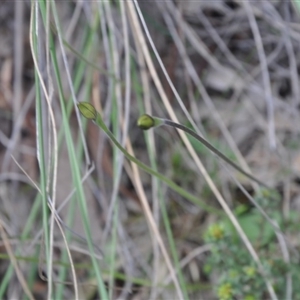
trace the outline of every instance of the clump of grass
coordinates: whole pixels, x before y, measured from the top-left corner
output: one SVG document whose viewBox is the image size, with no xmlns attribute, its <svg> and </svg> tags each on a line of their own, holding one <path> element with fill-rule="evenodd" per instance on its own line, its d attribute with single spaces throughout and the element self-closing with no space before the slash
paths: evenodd
<svg viewBox="0 0 300 300">
<path fill-rule="evenodd" d="M 116 289 L 120 288 L 119 298 L 130 298 L 130 288 L 134 284 L 149 290 L 149 298 L 195 298 L 188 271 L 189 251 L 190 231 L 201 248 L 203 242 L 213 245 L 205 268 L 212 284 L 215 277 L 211 273 L 218 272 L 218 284 L 215 291 L 220 299 L 244 298 L 250 300 L 277 296 L 269 292 L 273 287 L 280 298 L 290 299 L 298 292 L 297 285 L 290 286 L 299 273 L 289 265 L 299 263 L 289 256 L 295 248 L 295 244 L 280 255 L 279 250 L 286 241 L 281 231 L 284 227 L 294 240 L 298 233 L 298 214 L 290 202 L 294 172 L 286 176 L 278 169 L 269 173 L 268 183 L 274 179 L 272 186 L 278 185 L 278 178 L 284 179 L 285 203 L 280 207 L 277 199 L 268 189 L 255 196 L 251 207 L 239 206 L 232 212 L 231 184 L 218 173 L 218 160 L 205 161 L 206 155 L 211 151 L 227 164 L 254 182 L 265 185 L 250 173 L 245 156 L 251 152 L 247 159 L 255 157 L 256 174 L 266 179 L 258 170 L 268 170 L 275 154 L 269 152 L 270 161 L 251 151 L 262 144 L 255 131 L 263 132 L 269 127 L 270 145 L 280 145 L 282 151 L 289 150 L 284 134 L 273 123 L 273 113 L 290 116 L 291 104 L 289 97 L 299 99 L 298 78 L 294 52 L 297 47 L 296 19 L 287 1 L 277 6 L 266 0 L 265 8 L 257 4 L 250 26 L 244 15 L 252 14 L 251 6 L 241 3 L 220 5 L 221 9 L 198 6 L 196 23 L 189 23 L 185 10 L 170 2 L 155 1 L 166 25 L 160 25 L 168 35 L 167 55 L 176 48 L 178 53 L 171 57 L 172 63 L 167 65 L 157 49 L 148 29 L 151 23 L 143 3 L 136 1 L 91 1 L 82 6 L 79 0 L 75 5 L 66 2 L 44 1 L 32 2 L 31 48 L 34 60 L 37 138 L 36 138 L 40 177 L 32 180 L 39 183 L 37 198 L 26 220 L 26 224 L 14 250 L 15 256 L 20 262 L 30 290 L 34 291 L 38 270 L 48 292 L 48 298 L 62 299 L 71 293 L 77 299 L 81 282 L 95 282 L 95 288 L 86 297 L 114 298 Z M 183 143 L 179 142 L 180 154 L 162 171 L 172 176 L 177 184 L 160 173 L 162 157 L 157 156 L 156 149 L 162 150 L 166 158 L 174 150 L 161 142 L 157 149 L 153 132 L 144 132 L 151 168 L 136 159 L 128 133 L 129 116 L 135 113 L 135 99 L 144 97 L 144 106 L 139 102 L 139 112 L 151 114 L 158 106 L 162 114 L 168 114 L 172 121 L 144 115 L 137 122 L 143 130 L 160 126 L 169 126 L 178 129 Z M 123 223 L 122 195 L 118 195 L 122 183 L 120 177 L 129 177 L 143 210 L 141 220 L 153 220 L 158 232 L 151 232 L 150 255 L 145 257 L 136 245 L 137 235 L 130 232 L 134 221 L 128 209 L 128 222 Z M 111 161 L 106 161 L 113 171 L 109 176 L 114 191 L 105 188 L 102 171 L 102 150 L 111 150 L 102 138 L 97 146 L 94 140 L 90 143 L 91 160 L 85 142 L 84 132 L 87 121 L 82 122 L 75 107 L 79 127 L 73 126 L 72 113 L 74 106 L 83 99 L 90 99 L 103 114 L 104 122 L 91 104 L 78 104 L 86 117 L 101 127 L 113 143 Z M 224 75 L 224 67 L 242 80 L 242 87 L 229 83 L 228 88 L 234 92 L 232 97 L 225 91 L 218 94 L 227 104 L 219 106 L 205 78 L 212 68 Z M 89 264 L 84 257 L 77 265 L 73 259 L 72 236 L 69 228 L 78 225 L 75 210 L 77 206 L 84 230 L 84 240 L 88 246 L 87 254 L 92 260 Z M 72 190 L 64 203 L 69 203 L 62 218 L 67 225 L 56 218 L 61 208 L 61 197 L 55 197 L 57 191 L 65 189 L 56 178 L 58 173 L 69 179 Z M 15 285 L 13 275 L 19 268 L 12 263 L 1 280 L 0 298 L 10 297 Z M 153 63 L 147 45 L 151 45 L 152 49 L 180 107 L 176 106 Z M 58 251 L 53 251 L 57 238 L 54 229 L 54 222 L 68 229 L 65 246 L 58 246 Z M 36 258 L 23 269 L 23 264 L 33 253 L 24 254 L 22 244 L 36 234 L 31 245 L 39 244 L 33 250 L 36 257 L 41 256 L 41 262 Z M 176 216 L 169 200 L 177 196 L 165 190 L 165 184 L 193 204 L 176 199 Z M 100 266 L 93 242 L 99 238 L 98 232 L 100 236 L 104 264 Z M 90 200 L 99 200 L 102 215 L 90 214 Z M 203 140 L 199 129 L 207 121 L 215 127 Z M 152 175 L 150 184 L 141 185 L 143 178 L 135 165 Z M 242 140 L 235 132 L 241 121 L 250 131 L 251 140 L 241 129 Z M 72 171 L 67 175 L 61 171 L 57 158 L 63 158 Z M 282 111 L 272 111 L 272 94 L 284 105 Z M 259 258 L 272 285 L 267 290 L 259 263 Z M 287 81 L 287 100 L 275 91 Z M 252 113 L 251 124 L 245 118 L 244 104 L 249 104 Z M 95 199 L 82 187 L 85 180 L 93 187 Z M 185 115 L 190 130 L 177 122 L 182 111 Z M 169 275 L 161 282 L 162 263 L 167 263 Z M 93 167 L 83 176 L 84 166 L 96 166 L 97 175 L 90 177 Z M 203 240 L 203 224 L 214 221 Z M 199 293 L 203 278 L 192 276 Z M 293 139 L 297 140 L 298 126 L 288 129 Z M 197 56 L 209 63 L 207 67 L 199 69 Z M 63 8 L 74 9 L 71 20 L 63 13 Z M 203 175 L 205 182 L 198 185 L 198 178 L 196 169 Z M 291 79 L 281 68 L 290 65 Z M 61 153 L 62 144 L 68 147 L 68 155 Z M 258 256 L 247 254 L 253 245 Z M 13 107 L 18 108 L 18 97 L 13 97 Z M 149 203 L 150 218 L 142 203 Z M 182 226 L 182 217 L 188 217 L 188 225 Z M 223 137 L 231 149 L 224 151 Z M 123 154 L 132 163 L 123 165 Z M 265 96 L 267 106 L 263 108 L 261 95 Z M 242 190 L 243 186 L 232 176 L 232 180 Z M 194 256 L 194 261 L 201 264 L 204 259 Z M 261 72 L 263 76 L 263 87 L 257 77 Z M 214 200 L 218 200 L 223 210 L 216 208 Z M 199 196 L 195 197 L 189 192 L 196 189 Z M 280 213 L 283 206 L 286 214 L 285 220 Z M 257 293 L 247 293 L 250 285 Z M 22 72 L 13 72 L 16 77 L 22 77 Z M 156 26 L 158 20 L 155 15 L 152 26 Z M 17 65 L 22 55 L 15 55 Z M 88 271 L 81 277 L 80 268 Z M 191 165 L 176 164 L 180 160 Z M 288 162 L 283 164 L 286 169 L 291 168 Z M 156 91 L 152 90 L 151 82 L 155 83 Z M 253 91 L 255 95 L 254 100 L 249 102 Z M 159 97 L 149 98 L 158 91 Z M 208 172 L 201 161 L 203 156 Z M 258 20 L 259 31 L 254 29 Z M 87 130 L 88 141 L 92 134 Z M 204 102 L 209 112 L 203 110 Z M 143 264 L 136 258 L 142 256 Z M 137 253 L 129 253 L 134 247 Z M 290 157 L 290 151 L 283 156 Z M 270 58 L 265 64 L 264 57 Z M 279 271 L 284 275 L 280 280 Z M 145 198 L 141 192 L 145 188 Z M 35 229 L 42 227 L 37 234 Z M 250 246 L 245 243 L 248 238 Z"/>
</svg>

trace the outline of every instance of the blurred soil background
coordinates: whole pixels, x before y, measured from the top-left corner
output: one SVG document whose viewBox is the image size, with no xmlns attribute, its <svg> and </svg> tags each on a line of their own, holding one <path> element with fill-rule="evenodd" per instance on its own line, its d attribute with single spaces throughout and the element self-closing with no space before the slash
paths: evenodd
<svg viewBox="0 0 300 300">
<path fill-rule="evenodd" d="M 280 225 L 294 213 L 287 229 L 300 225 L 300 81 L 300 8 L 293 1 L 236 1 L 232 0 L 204 1 L 139 1 L 140 8 L 160 57 L 188 112 L 199 129 L 211 143 L 227 156 L 244 167 L 248 166 L 253 174 L 277 192 L 278 202 L 272 209 L 279 215 Z M 1 234 L 0 255 L 0 293 L 3 299 L 24 299 L 24 289 L 12 259 L 13 255 L 34 299 L 46 299 L 48 287 L 46 271 L 42 234 L 42 207 L 31 222 L 25 241 L 21 237 L 37 196 L 41 180 L 38 161 L 35 75 L 35 70 L 30 43 L 30 24 L 31 2 L 25 1 L 0 1 L 0 230 Z M 77 101 L 90 101 L 102 115 L 120 141 L 125 128 L 122 124 L 124 118 L 126 82 L 123 25 L 118 1 L 108 1 L 112 19 L 99 16 L 98 1 L 55 1 L 72 79 L 80 63 L 84 62 L 83 73 L 76 92 Z M 123 228 L 117 243 L 116 274 L 110 298 L 115 299 L 175 299 L 179 297 L 172 283 L 167 265 L 150 228 L 141 200 L 132 165 L 125 158 L 117 194 L 118 210 L 117 223 Z M 160 207 L 156 198 L 161 197 L 165 203 L 184 282 L 190 299 L 247 299 L 220 289 L 221 269 L 214 273 L 206 271 L 210 248 L 204 234 L 211 224 L 216 224 L 220 217 L 197 206 L 140 170 L 139 175 L 146 197 L 163 240 L 170 254 L 170 249 Z M 81 163 L 82 178 L 87 174 L 84 187 L 93 242 L 100 248 L 104 258 L 100 262 L 105 284 L 109 284 L 109 249 L 112 237 L 102 240 L 116 180 L 117 165 L 113 146 L 100 129 L 91 122 L 84 126 L 79 125 L 74 108 L 71 104 L 70 126 L 75 145 L 82 140 L 78 130 L 84 127 L 90 160 L 95 165 L 91 173 L 87 173 L 90 167 L 84 158 Z M 127 19 L 131 61 L 130 112 L 126 145 L 131 144 L 137 157 L 146 164 L 151 165 L 144 134 L 136 125 L 137 117 L 150 107 L 153 115 L 171 119 L 145 63 L 131 19 L 131 15 L 126 3 L 125 12 Z M 153 152 L 158 171 L 209 205 L 222 210 L 217 200 L 175 129 L 161 127 L 153 130 L 150 140 L 155 148 Z M 231 176 L 236 177 L 247 192 L 254 197 L 260 189 L 248 179 L 223 164 L 203 146 L 190 139 L 193 146 L 215 184 L 232 210 L 243 205 L 248 210 L 254 209 Z M 90 271 L 86 242 L 75 238 L 70 243 L 78 277 L 80 299 L 100 299 Z M 61 132 L 55 188 L 56 207 L 60 206 L 74 189 L 69 153 L 65 140 Z M 50 82 L 47 67 L 45 30 L 40 19 L 39 61 L 42 77 L 46 80 L 51 96 L 57 135 L 64 126 L 56 81 Z M 69 267 L 64 282 L 59 283 L 58 275 L 64 245 L 58 228 L 54 232 L 53 273 L 54 292 L 61 285 L 63 298 L 70 299 L 74 296 Z M 178 119 L 184 125 L 192 127 L 176 98 L 152 50 L 151 57 L 168 100 Z M 71 93 L 58 40 L 53 16 L 50 11 L 51 31 L 54 37 L 64 93 L 65 102 L 70 103 Z M 46 162 L 52 160 L 53 141 L 49 123 L 46 99 L 42 96 L 43 126 Z M 299 259 L 299 232 L 292 230 L 285 236 L 290 255 L 290 261 L 281 256 L 282 261 L 290 263 Z M 72 213 L 74 220 L 72 228 L 81 238 L 85 236 L 79 206 Z M 118 80 L 122 83 L 119 88 L 121 103 L 119 114 L 115 107 L 118 96 L 111 85 Z M 89 28 L 93 28 L 94 35 L 89 52 L 83 52 Z M 113 40 L 104 42 L 103 28 L 115 37 L 113 51 L 106 48 Z M 65 222 L 70 209 L 66 204 L 59 214 Z M 275 235 L 269 241 L 279 254 L 279 243 Z M 113 68 L 108 53 L 117 57 L 117 69 Z M 47 171 L 51 186 L 53 173 L 51 166 Z M 291 281 L 295 284 L 300 278 L 298 272 Z M 149 106 L 143 109 L 142 99 L 146 98 Z M 113 119 L 117 114 L 119 121 L 117 130 Z M 265 285 L 262 295 L 269 297 Z M 254 243 L 256 249 L 265 247 Z M 130 278 L 141 279 L 130 283 Z M 54 70 L 50 62 L 50 74 Z M 85 86 L 90 85 L 88 94 Z"/>
</svg>

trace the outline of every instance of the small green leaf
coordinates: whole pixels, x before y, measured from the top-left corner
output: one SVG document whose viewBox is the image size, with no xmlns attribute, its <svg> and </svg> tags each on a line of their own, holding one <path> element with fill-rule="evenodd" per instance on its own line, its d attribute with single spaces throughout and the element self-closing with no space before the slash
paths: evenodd
<svg viewBox="0 0 300 300">
<path fill-rule="evenodd" d="M 141 116 L 140 116 L 137 122 L 137 125 L 143 130 L 147 130 L 155 126 L 155 122 L 154 118 L 153 118 L 149 115 L 145 114 Z"/>
<path fill-rule="evenodd" d="M 95 120 L 97 115 L 96 109 L 90 103 L 86 102 L 81 102 L 77 104 L 78 108 L 80 112 L 84 117 L 88 119 Z"/>
</svg>

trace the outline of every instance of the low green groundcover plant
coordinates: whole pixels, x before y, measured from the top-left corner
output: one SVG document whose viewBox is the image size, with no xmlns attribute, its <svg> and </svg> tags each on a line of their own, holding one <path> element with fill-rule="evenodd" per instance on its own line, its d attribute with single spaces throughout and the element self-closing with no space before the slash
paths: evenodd
<svg viewBox="0 0 300 300">
<path fill-rule="evenodd" d="M 206 232 L 205 238 L 205 242 L 211 244 L 211 251 L 207 258 L 204 270 L 207 275 L 216 275 L 217 280 L 216 293 L 219 299 L 223 300 L 240 299 L 250 300 L 263 299 L 267 299 L 268 295 L 264 281 L 248 252 L 243 246 L 232 225 L 225 220 L 210 225 Z M 292 299 L 300 299 L 300 271 L 298 258 L 291 258 L 290 264 L 285 262 L 274 231 L 271 225 L 265 221 L 255 208 L 250 208 L 244 205 L 236 208 L 237 217 L 242 227 L 250 240 L 255 246 L 263 265 L 267 275 L 270 278 L 278 298 L 279 299 L 287 299 L 288 276 L 290 276 L 293 294 Z M 285 228 L 285 234 L 297 234 L 295 228 L 293 228 L 293 220 L 296 216 L 292 214 L 288 220 L 284 220 L 279 213 L 279 197 L 268 191 L 264 190 L 254 198 L 268 213 L 269 216 L 278 223 L 281 228 Z"/>
</svg>

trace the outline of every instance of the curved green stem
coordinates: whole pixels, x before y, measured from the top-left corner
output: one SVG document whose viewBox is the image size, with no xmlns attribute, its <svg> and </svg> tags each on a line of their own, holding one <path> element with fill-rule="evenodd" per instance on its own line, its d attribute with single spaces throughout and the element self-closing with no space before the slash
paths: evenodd
<svg viewBox="0 0 300 300">
<path fill-rule="evenodd" d="M 217 214 L 224 215 L 224 213 L 216 208 L 213 207 L 206 204 L 185 190 L 180 187 L 168 178 L 157 172 L 143 163 L 139 160 L 129 154 L 121 145 L 116 139 L 112 133 L 107 127 L 103 121 L 101 116 L 90 103 L 81 102 L 78 105 L 79 110 L 83 115 L 89 119 L 93 120 L 107 135 L 115 145 L 124 155 L 128 159 L 138 165 L 141 169 L 150 174 L 156 177 L 167 184 L 170 188 L 177 192 L 184 197 L 205 210 L 209 212 L 212 212 Z"/>
<path fill-rule="evenodd" d="M 222 159 L 231 166 L 238 171 L 250 179 L 263 186 L 269 188 L 266 184 L 249 173 L 245 171 L 221 152 L 205 139 L 189 128 L 183 125 L 179 124 L 167 119 L 163 119 L 151 116 L 145 114 L 141 116 L 138 120 L 137 124 L 141 129 L 146 130 L 156 127 L 160 125 L 166 125 L 175 128 L 179 129 L 187 133 L 193 137 Z"/>
<path fill-rule="evenodd" d="M 193 137 L 203 144 L 220 158 L 222 159 L 231 166 L 238 171 L 247 177 L 260 185 L 265 186 L 263 187 L 269 188 L 267 185 L 260 180 L 255 177 L 251 174 L 247 172 L 240 167 L 238 165 L 228 158 L 221 152 L 217 149 L 210 143 L 207 140 L 200 136 L 189 128 L 184 126 L 165 119 L 164 122 L 165 125 L 177 128 L 186 132 Z"/>
</svg>

